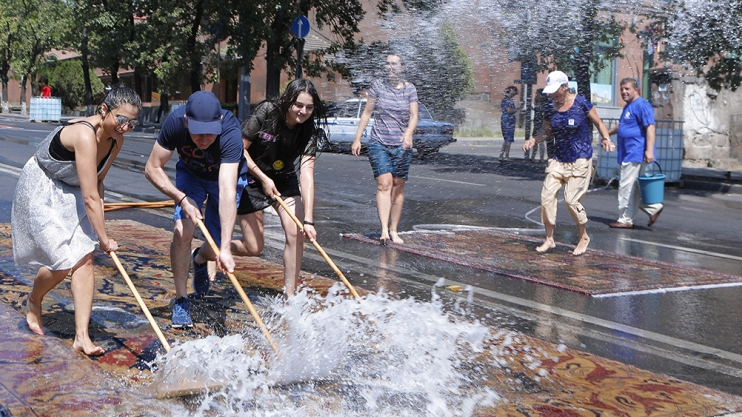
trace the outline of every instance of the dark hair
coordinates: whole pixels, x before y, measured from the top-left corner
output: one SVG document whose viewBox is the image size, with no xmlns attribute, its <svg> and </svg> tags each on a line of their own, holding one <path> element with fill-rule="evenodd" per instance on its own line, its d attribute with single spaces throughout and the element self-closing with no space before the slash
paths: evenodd
<svg viewBox="0 0 742 417">
<path fill-rule="evenodd" d="M 504 91 L 507 92 L 511 90 L 514 90 L 515 94 L 518 94 L 518 88 L 516 86 L 512 85 L 511 85 L 507 87 L 506 87 Z"/>
<path fill-rule="evenodd" d="M 138 111 L 141 111 L 142 105 L 139 95 L 131 89 L 122 85 L 118 85 L 111 88 L 98 107 L 98 112 L 100 112 L 101 107 L 104 103 L 108 111 L 119 107 L 124 104 L 129 104 L 137 107 Z"/>
<path fill-rule="evenodd" d="M 628 77 L 621 80 L 620 85 L 631 84 L 632 84 L 634 88 L 638 90 L 639 88 L 638 83 L 636 79 L 631 77 Z"/>
<path fill-rule="evenodd" d="M 303 79 L 297 79 L 289 83 L 282 95 L 276 100 L 272 102 L 275 106 L 275 110 L 271 112 L 267 123 L 277 135 L 281 135 L 288 128 L 285 123 L 286 115 L 297 99 L 299 94 L 303 92 L 308 94 L 312 97 L 314 109 L 309 119 L 294 128 L 298 129 L 297 136 L 297 143 L 299 152 L 303 152 L 311 141 L 315 141 L 314 146 L 320 151 L 318 142 L 325 131 L 320 127 L 326 125 L 326 109 L 320 98 L 316 89 L 310 80 L 301 78 Z"/>
</svg>

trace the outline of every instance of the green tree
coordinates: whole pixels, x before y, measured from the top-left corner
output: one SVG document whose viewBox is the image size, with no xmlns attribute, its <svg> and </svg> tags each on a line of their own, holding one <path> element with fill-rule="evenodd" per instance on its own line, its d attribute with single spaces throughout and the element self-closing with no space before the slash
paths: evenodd
<svg viewBox="0 0 742 417">
<path fill-rule="evenodd" d="M 15 0 L 8 0 L 0 3 L 0 81 L 2 85 L 2 95 L 0 102 L 5 103 L 8 101 L 8 83 L 10 78 L 11 66 L 20 42 L 18 9 L 20 4 Z"/>
<path fill-rule="evenodd" d="M 49 85 L 57 90 L 57 94 L 61 98 L 63 105 L 72 110 L 82 105 L 87 104 L 87 88 L 83 71 L 83 66 L 81 60 L 71 59 L 70 60 L 58 61 L 51 72 L 49 78 Z M 93 95 L 100 96 L 104 90 L 103 84 L 93 71 L 89 69 L 88 79 L 91 80 L 91 91 Z"/>
<path fill-rule="evenodd" d="M 449 22 L 434 26 L 430 34 L 420 30 L 411 40 L 407 67 L 409 78 L 417 87 L 419 99 L 436 115 L 449 120 L 453 120 L 454 106 L 458 100 L 462 99 L 471 92 L 474 86 L 473 73 L 473 63 L 459 43 L 455 31 Z"/>
<path fill-rule="evenodd" d="M 501 27 L 496 36 L 508 47 L 511 58 L 515 60 L 533 63 L 536 71 L 559 69 L 567 73 L 573 73 L 578 84 L 579 93 L 585 97 L 591 97 L 590 85 L 591 75 L 601 70 L 613 59 L 621 56 L 622 45 L 618 39 L 626 28 L 616 20 L 612 11 L 600 9 L 601 0 L 497 0 L 477 15 L 481 17 L 490 18 Z"/>
<path fill-rule="evenodd" d="M 44 54 L 54 48 L 60 48 L 63 44 L 63 35 L 70 22 L 69 9 L 62 0 L 13 0 L 19 2 L 20 6 L 17 10 L 19 21 L 17 34 L 20 38 L 14 61 L 14 67 L 20 80 L 21 92 L 21 104 L 26 102 L 27 85 L 30 80 L 32 93 L 38 92 L 37 75 L 46 62 L 46 58 Z"/>
<path fill-rule="evenodd" d="M 173 0 L 143 0 L 136 3 L 136 14 L 143 19 L 142 23 L 137 24 L 134 39 L 130 45 L 132 65 L 154 73 L 160 82 L 158 90 L 161 94 L 167 93 L 178 84 L 183 77 L 187 77 L 191 91 L 198 91 L 205 77 L 211 77 L 211 68 L 204 65 L 214 53 L 216 34 L 213 29 L 218 26 L 219 12 L 231 14 L 228 5 L 214 0 L 179 1 Z"/>
<path fill-rule="evenodd" d="M 241 59 L 247 70 L 252 70 L 252 63 L 264 43 L 266 49 L 265 56 L 267 68 L 266 96 L 273 97 L 279 95 L 281 70 L 294 75 L 296 64 L 296 40 L 290 31 L 292 20 L 299 16 L 313 16 L 317 30 L 323 30 L 326 26 L 331 34 L 330 46 L 322 50 L 312 51 L 312 57 L 304 55 L 302 59 L 302 67 L 309 76 L 318 77 L 328 73 L 329 67 L 323 59 L 345 49 L 353 49 L 358 47 L 356 37 L 359 32 L 358 24 L 365 14 L 361 0 L 330 1 L 310 0 L 265 0 L 258 5 L 240 0 L 232 0 L 226 9 L 232 11 L 231 17 L 226 16 L 222 18 L 230 38 L 230 48 L 227 53 L 236 59 Z M 440 4 L 441 0 L 402 0 L 401 5 L 393 0 L 375 0 L 373 3 L 380 14 L 402 13 L 404 9 L 423 11 L 431 10 Z"/>
<path fill-rule="evenodd" d="M 664 35 L 667 48 L 662 54 L 664 58 L 683 65 L 705 79 L 709 86 L 716 91 L 726 88 L 736 91 L 742 83 L 742 3 L 735 0 L 714 0 L 689 2 L 677 0 L 672 3 L 667 18 L 656 20 L 651 26 L 655 34 Z M 644 41 L 651 40 L 648 36 L 643 36 Z M 643 30 L 642 35 L 648 35 Z"/>
</svg>

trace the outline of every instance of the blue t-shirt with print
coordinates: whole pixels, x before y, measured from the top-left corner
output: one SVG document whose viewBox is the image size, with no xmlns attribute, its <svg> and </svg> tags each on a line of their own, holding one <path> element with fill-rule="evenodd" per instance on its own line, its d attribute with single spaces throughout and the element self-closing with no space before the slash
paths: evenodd
<svg viewBox="0 0 742 417">
<path fill-rule="evenodd" d="M 572 106 L 564 112 L 560 112 L 555 109 L 553 101 L 547 104 L 545 111 L 545 118 L 550 121 L 553 136 L 555 140 L 554 151 L 554 159 L 558 161 L 568 163 L 584 158 L 588 159 L 592 157 L 592 123 L 588 116 L 589 111 L 594 107 L 588 100 L 581 96 L 577 95 Z"/>
<path fill-rule="evenodd" d="M 177 150 L 180 159 L 194 175 L 207 180 L 218 180 L 219 168 L 221 163 L 239 163 L 239 175 L 247 175 L 246 162 L 243 153 L 243 144 L 240 123 L 231 111 L 222 110 L 222 131 L 211 146 L 204 150 L 199 149 L 192 140 L 185 123 L 185 105 L 172 111 L 163 124 L 156 142 L 169 151 Z"/>
<path fill-rule="evenodd" d="M 654 111 L 652 105 L 642 97 L 638 97 L 631 102 L 627 104 L 624 108 L 620 119 L 617 134 L 617 139 L 618 162 L 643 162 L 646 143 L 646 130 L 648 126 L 655 124 Z"/>
</svg>

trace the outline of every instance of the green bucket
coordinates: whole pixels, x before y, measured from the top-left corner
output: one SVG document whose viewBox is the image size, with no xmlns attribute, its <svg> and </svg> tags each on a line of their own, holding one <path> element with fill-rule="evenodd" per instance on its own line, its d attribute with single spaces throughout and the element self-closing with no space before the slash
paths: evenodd
<svg viewBox="0 0 742 417">
<path fill-rule="evenodd" d="M 654 162 L 660 168 L 660 174 L 641 175 L 638 178 L 642 202 L 645 204 L 651 204 L 662 203 L 664 199 L 664 186 L 666 175 L 662 174 L 662 170 L 659 164 L 655 160 Z"/>
</svg>

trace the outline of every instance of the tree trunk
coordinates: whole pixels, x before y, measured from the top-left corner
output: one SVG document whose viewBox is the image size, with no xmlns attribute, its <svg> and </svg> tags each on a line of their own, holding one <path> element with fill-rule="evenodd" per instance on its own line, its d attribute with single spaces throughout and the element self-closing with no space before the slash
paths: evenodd
<svg viewBox="0 0 742 417">
<path fill-rule="evenodd" d="M 27 115 L 26 98 L 26 88 L 28 77 L 29 76 L 25 75 L 21 78 L 20 84 L 21 92 L 20 98 L 21 108 L 21 114 L 23 115 Z"/>
<path fill-rule="evenodd" d="M 267 69 L 266 80 L 266 99 L 275 99 L 279 97 L 280 93 L 280 89 L 281 71 L 283 66 L 284 60 L 283 54 L 288 52 L 290 55 L 290 50 L 282 51 L 280 41 L 282 34 L 289 30 L 290 16 L 283 14 L 277 14 L 271 26 L 274 39 L 268 39 L 266 42 L 266 65 Z"/>
<path fill-rule="evenodd" d="M 117 64 L 112 68 L 111 69 L 111 87 L 115 86 L 119 84 L 119 79 L 118 75 L 119 65 Z"/>
<path fill-rule="evenodd" d="M 87 29 L 83 27 L 83 31 L 81 39 L 81 55 L 83 74 L 84 78 L 85 92 L 86 116 L 90 116 L 94 114 L 92 87 L 90 75 L 90 70 L 88 58 L 89 51 L 88 48 L 88 44 Z"/>
<path fill-rule="evenodd" d="M 201 58 L 200 54 L 197 52 L 196 43 L 200 28 L 200 24 L 203 16 L 204 9 L 203 4 L 203 0 L 196 2 L 195 8 L 195 12 L 192 24 L 190 36 L 187 42 L 187 53 L 190 59 L 189 77 L 191 92 L 192 93 L 201 89 L 201 85 L 200 81 L 202 76 L 201 71 L 202 71 Z"/>
<path fill-rule="evenodd" d="M 141 71 L 139 68 L 135 68 L 134 73 L 134 90 L 141 98 L 142 96 L 142 89 L 143 91 L 142 80 Z"/>
<path fill-rule="evenodd" d="M 266 77 L 266 99 L 275 99 L 279 97 L 280 89 L 281 66 L 277 64 L 278 59 L 277 58 L 280 52 L 280 46 L 275 42 L 268 42 L 266 48 L 266 66 L 267 70 Z"/>
<path fill-rule="evenodd" d="M 588 9 L 583 16 L 582 27 L 583 31 L 582 42 L 575 67 L 575 75 L 578 86 L 578 93 L 587 99 L 591 101 L 591 72 L 590 63 L 592 59 L 594 44 L 595 40 L 597 9 L 597 1 L 593 0 Z"/>
</svg>

